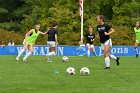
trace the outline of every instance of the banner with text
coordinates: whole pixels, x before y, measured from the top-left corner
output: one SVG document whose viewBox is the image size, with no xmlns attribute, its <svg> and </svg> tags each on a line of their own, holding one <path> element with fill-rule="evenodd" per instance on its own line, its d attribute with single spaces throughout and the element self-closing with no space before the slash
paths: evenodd
<svg viewBox="0 0 140 93">
<path fill-rule="evenodd" d="M 58 46 L 57 49 L 57 56 L 87 56 L 87 47 L 79 46 Z M 110 53 L 115 55 L 118 56 L 133 56 L 135 55 L 134 48 L 133 46 L 113 46 L 110 52 Z M 17 55 L 21 50 L 22 48 L 23 50 L 23 46 L 2 46 L 4 47 L 0 47 L 0 55 Z M 33 46 L 34 50 L 32 54 L 33 55 L 45 55 L 49 52 L 49 48 L 46 46 L 34 46 L 34 48 Z M 103 54 L 103 52 L 100 46 L 95 46 L 96 53 L 98 56 L 102 56 Z M 95 56 L 91 53 L 93 52 L 89 53 L 92 55 L 90 56 Z M 24 54 L 28 52 L 28 49 Z M 139 52 L 140 54 L 140 51 Z"/>
</svg>

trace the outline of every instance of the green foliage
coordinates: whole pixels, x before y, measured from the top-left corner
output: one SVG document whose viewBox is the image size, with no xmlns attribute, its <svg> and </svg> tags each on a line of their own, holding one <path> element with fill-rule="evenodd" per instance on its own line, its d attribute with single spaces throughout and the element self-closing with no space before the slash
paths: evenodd
<svg viewBox="0 0 140 93">
<path fill-rule="evenodd" d="M 22 44 L 24 36 L 23 38 L 23 36 L 19 34 L 14 32 L 15 31 L 12 31 L 8 32 L 10 31 L 0 29 L 0 40 L 5 42 L 6 46 L 10 40 L 12 40 L 16 43 L 14 44 Z"/>
<path fill-rule="evenodd" d="M 12 30 L 19 31 L 21 29 L 21 25 L 17 23 L 13 22 L 8 23 L 10 22 L 3 22 L 5 23 L 0 23 L 0 28 L 5 29 L 11 31 Z"/>
<path fill-rule="evenodd" d="M 118 15 L 127 16 L 131 17 L 133 14 L 137 13 L 137 11 L 138 11 L 140 7 L 140 3 L 135 0 L 131 0 L 127 1 L 127 0 L 123 2 L 122 1 L 116 2 L 115 1 L 115 6 L 114 4 L 113 9 L 114 15 Z M 118 0 L 116 0 L 116 1 L 117 1 Z"/>
<path fill-rule="evenodd" d="M 8 10 L 4 9 L 5 8 L 0 8 L 0 14 L 4 14 L 8 13 Z"/>
<path fill-rule="evenodd" d="M 63 34 L 59 35 L 59 38 L 58 39 L 60 44 L 63 45 L 78 45 L 80 40 L 80 33 L 72 32 L 64 32 Z"/>
<path fill-rule="evenodd" d="M 35 23 L 41 23 L 42 26 L 41 31 L 45 32 L 48 27 L 49 27 L 51 22 L 55 20 L 59 23 L 59 29 L 58 27 L 59 35 L 59 40 L 60 44 L 74 45 L 78 45 L 78 43 L 80 39 L 80 26 L 79 5 L 79 0 L 9 0 L 0 0 L 0 28 L 2 29 L 6 29 L 10 31 L 13 30 L 22 34 L 25 35 L 26 32 L 33 28 Z M 104 15 L 106 19 L 106 20 L 110 22 L 108 23 L 114 25 L 116 32 L 112 37 L 115 41 L 114 44 L 117 45 L 121 45 L 125 44 L 129 45 L 133 43 L 129 41 L 132 34 L 132 28 L 133 28 L 136 21 L 140 19 L 140 9 L 139 11 L 140 5 L 140 0 L 84 0 L 84 34 L 88 32 L 88 27 L 93 27 L 95 31 L 94 31 L 97 36 L 96 25 L 97 27 L 96 16 L 100 14 Z M 46 36 L 39 36 L 39 37 L 36 44 L 46 44 Z M 96 45 L 99 45 L 99 39 L 97 38 L 95 42 Z M 120 37 L 118 42 L 118 40 L 117 35 L 121 36 Z M 125 33 L 120 35 L 120 32 Z"/>
<path fill-rule="evenodd" d="M 138 19 L 138 18 L 140 14 L 139 7 L 140 9 L 140 3 L 138 1 L 134 0 L 125 0 L 127 1 L 119 0 L 113 0 L 115 1 L 115 5 L 111 8 L 113 8 L 113 12 L 114 14 L 112 22 L 117 25 L 122 25 L 133 26 L 134 20 L 132 20 L 133 18 Z"/>
<path fill-rule="evenodd" d="M 115 28 L 115 33 L 111 35 L 112 41 L 113 39 L 113 44 L 116 45 L 133 45 L 135 40 L 135 34 L 133 30 L 133 29 L 130 28 L 126 26 L 113 26 L 114 30 Z"/>
</svg>

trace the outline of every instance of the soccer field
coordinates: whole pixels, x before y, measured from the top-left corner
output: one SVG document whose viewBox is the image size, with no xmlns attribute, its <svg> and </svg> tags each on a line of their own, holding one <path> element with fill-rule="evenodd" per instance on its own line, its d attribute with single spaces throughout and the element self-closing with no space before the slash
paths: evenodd
<svg viewBox="0 0 140 93">
<path fill-rule="evenodd" d="M 115 61 L 113 59 L 111 62 L 111 69 L 109 70 L 105 70 L 104 68 L 105 66 L 103 57 L 89 57 L 91 58 L 83 57 L 69 57 L 69 62 L 65 63 L 61 61 L 63 57 L 53 57 L 53 63 L 48 63 L 45 61 L 43 56 L 30 56 L 27 63 L 20 61 L 19 62 L 15 61 L 15 56 L 0 56 L 0 93 L 140 93 L 140 58 L 130 57 L 121 57 L 120 61 L 120 66 L 117 66 Z M 90 70 L 90 75 L 86 76 L 81 76 L 79 72 L 81 68 L 87 66 Z M 76 74 L 74 75 L 67 75 L 66 73 L 66 69 L 71 66 L 76 69 Z"/>
</svg>

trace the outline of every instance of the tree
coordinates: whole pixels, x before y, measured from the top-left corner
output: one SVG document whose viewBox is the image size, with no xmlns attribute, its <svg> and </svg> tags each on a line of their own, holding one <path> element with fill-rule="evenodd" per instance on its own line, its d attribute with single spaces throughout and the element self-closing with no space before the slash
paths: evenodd
<svg viewBox="0 0 140 93">
<path fill-rule="evenodd" d="M 139 9 L 140 7 L 140 3 L 138 1 L 134 0 L 113 0 L 115 1 L 115 5 L 113 7 L 113 12 L 114 16 L 113 14 L 113 20 L 114 24 L 119 25 L 125 25 L 132 26 L 135 20 L 132 19 L 134 18 L 138 19 L 139 16 L 138 16 L 140 13 Z"/>
<path fill-rule="evenodd" d="M 80 39 L 80 26 L 79 5 L 79 0 L 0 0 L 0 28 L 5 29 L 11 31 L 13 30 L 22 34 L 25 34 L 29 29 L 33 28 L 34 24 L 39 23 L 41 23 L 42 27 L 41 31 L 45 31 L 50 25 L 52 21 L 56 20 L 59 24 L 59 29 L 58 27 L 59 35 L 59 40 L 61 40 L 61 44 L 71 44 L 75 45 L 79 43 L 77 43 Z M 84 32 L 85 34 L 88 30 L 88 26 L 92 27 L 96 30 L 97 23 L 95 19 L 96 19 L 96 16 L 100 14 L 104 15 L 108 23 L 109 20 L 109 24 L 112 24 L 114 28 L 118 28 L 116 33 L 118 36 L 119 32 L 119 28 L 120 30 L 124 29 L 124 24 L 125 26 L 125 30 L 129 30 L 130 32 L 125 33 L 126 36 L 131 37 L 130 33 L 132 34 L 132 27 L 136 20 L 140 20 L 140 9 L 139 11 L 140 5 L 140 0 L 84 0 Z M 39 40 L 39 44 L 43 44 L 42 43 L 46 37 L 40 37 Z M 121 43 L 115 43 L 118 44 L 123 44 Z M 97 31 L 95 31 L 96 35 Z M 98 44 L 97 42 L 94 43 Z M 130 39 L 129 37 L 128 40 Z"/>
</svg>

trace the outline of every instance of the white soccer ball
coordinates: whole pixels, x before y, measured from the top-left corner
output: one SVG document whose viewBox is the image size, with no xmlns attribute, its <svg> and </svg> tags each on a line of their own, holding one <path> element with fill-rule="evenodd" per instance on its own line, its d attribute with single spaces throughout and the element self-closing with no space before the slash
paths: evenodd
<svg viewBox="0 0 140 93">
<path fill-rule="evenodd" d="M 74 68 L 72 67 L 68 67 L 66 71 L 69 75 L 74 75 L 76 73 Z"/>
<path fill-rule="evenodd" d="M 64 62 L 68 62 L 69 60 L 70 59 L 66 56 L 63 56 L 62 61 Z"/>
<path fill-rule="evenodd" d="M 89 75 L 90 74 L 90 70 L 86 67 L 84 67 L 80 70 L 80 74 L 83 75 Z"/>
</svg>

